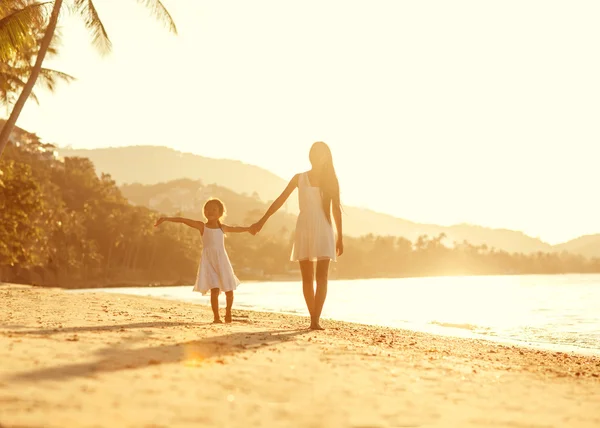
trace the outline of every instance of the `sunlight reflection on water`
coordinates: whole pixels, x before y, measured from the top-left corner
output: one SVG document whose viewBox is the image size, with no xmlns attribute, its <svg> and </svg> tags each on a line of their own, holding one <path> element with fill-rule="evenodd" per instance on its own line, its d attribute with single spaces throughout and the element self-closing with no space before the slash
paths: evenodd
<svg viewBox="0 0 600 428">
<path fill-rule="evenodd" d="M 330 281 L 327 301 L 323 313 L 324 318 L 410 329 L 440 334 L 465 337 L 478 337 L 557 349 L 600 352 L 600 275 L 533 275 L 529 276 L 489 276 L 348 280 Z M 236 292 L 234 308 L 290 313 L 300 315 L 307 315 L 299 281 L 293 282 L 255 282 L 243 283 Z M 209 298 L 191 291 L 191 286 L 175 287 L 121 288 L 86 290 L 140 295 L 179 300 L 209 305 Z"/>
</svg>

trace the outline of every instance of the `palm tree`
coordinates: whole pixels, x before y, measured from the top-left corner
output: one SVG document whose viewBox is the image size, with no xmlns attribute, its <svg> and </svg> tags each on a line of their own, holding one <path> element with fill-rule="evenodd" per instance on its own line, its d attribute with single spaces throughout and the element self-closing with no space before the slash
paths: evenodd
<svg viewBox="0 0 600 428">
<path fill-rule="evenodd" d="M 0 158 L 4 150 L 13 129 L 26 101 L 29 97 L 38 78 L 42 72 L 42 65 L 55 33 L 60 12 L 65 6 L 64 0 L 53 0 L 51 14 L 37 54 L 35 63 L 28 79 L 8 119 L 0 133 Z M 81 16 L 87 29 L 91 32 L 93 45 L 103 54 L 109 53 L 111 46 L 111 42 L 95 7 L 93 0 L 68 0 L 70 8 Z M 177 33 L 175 24 L 169 13 L 160 0 L 136 0 L 152 10 L 156 18 L 165 23 L 171 32 Z M 9 0 L 9 2 L 23 2 L 27 0 Z M 29 3 L 26 7 L 39 4 L 38 3 Z M 19 26 L 13 23 L 14 28 Z"/>
<path fill-rule="evenodd" d="M 14 52 L 11 58 L 8 58 L 6 62 L 0 62 L 0 106 L 4 105 L 8 112 L 11 105 L 15 104 L 17 95 L 23 90 L 33 65 L 32 63 L 36 56 L 39 44 L 39 40 L 43 37 L 43 28 L 36 28 L 28 41 L 24 42 L 20 49 Z M 59 81 L 70 82 L 74 80 L 74 77 L 58 71 L 45 68 L 42 68 L 37 82 L 38 86 L 41 86 L 50 91 L 54 91 Z M 47 55 L 48 57 L 57 55 L 59 42 L 58 33 L 56 33 L 48 50 Z M 38 104 L 39 102 L 35 93 L 31 92 L 30 97 Z"/>
</svg>

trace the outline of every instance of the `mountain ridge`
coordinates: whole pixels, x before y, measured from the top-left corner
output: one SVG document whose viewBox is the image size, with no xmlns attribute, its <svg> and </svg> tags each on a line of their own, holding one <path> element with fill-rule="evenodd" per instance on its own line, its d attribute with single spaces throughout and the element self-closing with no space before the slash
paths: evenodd
<svg viewBox="0 0 600 428">
<path fill-rule="evenodd" d="M 275 199 L 287 184 L 286 180 L 263 168 L 237 160 L 210 158 L 161 146 L 140 146 L 134 146 L 87 149 L 56 148 L 60 156 L 79 156 L 91 159 L 98 171 L 108 173 L 120 186 L 137 183 L 144 185 L 166 184 L 184 178 L 201 181 L 202 185 L 215 184 L 251 198 L 258 198 L 267 203 Z M 494 228 L 464 223 L 447 226 L 419 223 L 368 209 L 344 205 L 344 231 L 353 237 L 368 234 L 402 236 L 413 241 L 421 235 L 437 236 L 442 233 L 446 235 L 448 242 L 460 242 L 467 241 L 474 245 L 483 245 L 507 251 L 524 253 L 564 251 L 568 248 L 575 248 L 577 253 L 588 256 L 592 254 L 600 256 L 600 235 L 587 235 L 594 237 L 581 242 L 582 236 L 561 244 L 553 245 L 519 231 L 502 228 Z M 291 196 L 284 210 L 290 214 L 297 214 L 297 197 Z"/>
</svg>

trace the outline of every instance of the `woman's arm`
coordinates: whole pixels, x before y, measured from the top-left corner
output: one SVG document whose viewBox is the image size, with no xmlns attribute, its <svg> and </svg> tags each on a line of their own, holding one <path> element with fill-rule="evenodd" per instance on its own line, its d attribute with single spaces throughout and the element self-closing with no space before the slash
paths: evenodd
<svg viewBox="0 0 600 428">
<path fill-rule="evenodd" d="M 221 226 L 223 232 L 230 233 L 239 233 L 248 232 L 250 229 L 250 227 L 242 226 L 231 226 L 223 224 Z"/>
<path fill-rule="evenodd" d="M 158 226 L 164 222 L 182 223 L 193 228 L 197 229 L 202 232 L 204 227 L 204 222 L 186 218 L 178 217 L 161 217 L 156 221 L 155 227 Z"/>
<path fill-rule="evenodd" d="M 332 205 L 333 217 L 336 225 L 337 233 L 337 238 L 336 249 L 339 257 L 343 252 L 343 245 L 342 222 L 341 207 L 340 202 L 338 197 L 331 201 L 333 202 Z"/>
<path fill-rule="evenodd" d="M 254 234 L 260 231 L 268 219 L 274 214 L 278 211 L 298 185 L 298 174 L 296 174 L 290 181 L 284 190 L 280 195 L 271 205 L 261 219 L 256 223 L 251 226 L 250 232 Z"/>
</svg>

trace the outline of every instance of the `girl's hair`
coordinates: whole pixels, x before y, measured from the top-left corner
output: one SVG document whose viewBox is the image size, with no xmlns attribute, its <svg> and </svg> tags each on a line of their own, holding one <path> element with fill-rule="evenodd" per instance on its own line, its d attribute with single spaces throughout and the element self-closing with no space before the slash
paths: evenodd
<svg viewBox="0 0 600 428">
<path fill-rule="evenodd" d="M 212 204 L 216 205 L 219 211 L 219 218 L 217 221 L 220 229 L 222 226 L 221 221 L 220 221 L 222 217 L 224 217 L 226 213 L 225 211 L 225 207 L 223 203 L 220 199 L 216 198 L 211 198 L 204 204 L 203 208 L 203 212 L 204 214 L 206 212 L 206 208 L 211 204 Z"/>
<path fill-rule="evenodd" d="M 314 169 L 316 166 L 319 179 L 319 185 L 321 192 L 323 207 L 327 220 L 331 223 L 331 210 L 333 202 L 340 205 L 340 193 L 339 182 L 334 168 L 331 150 L 327 144 L 319 141 L 314 143 L 311 148 L 309 154 L 310 161 Z"/>
</svg>

